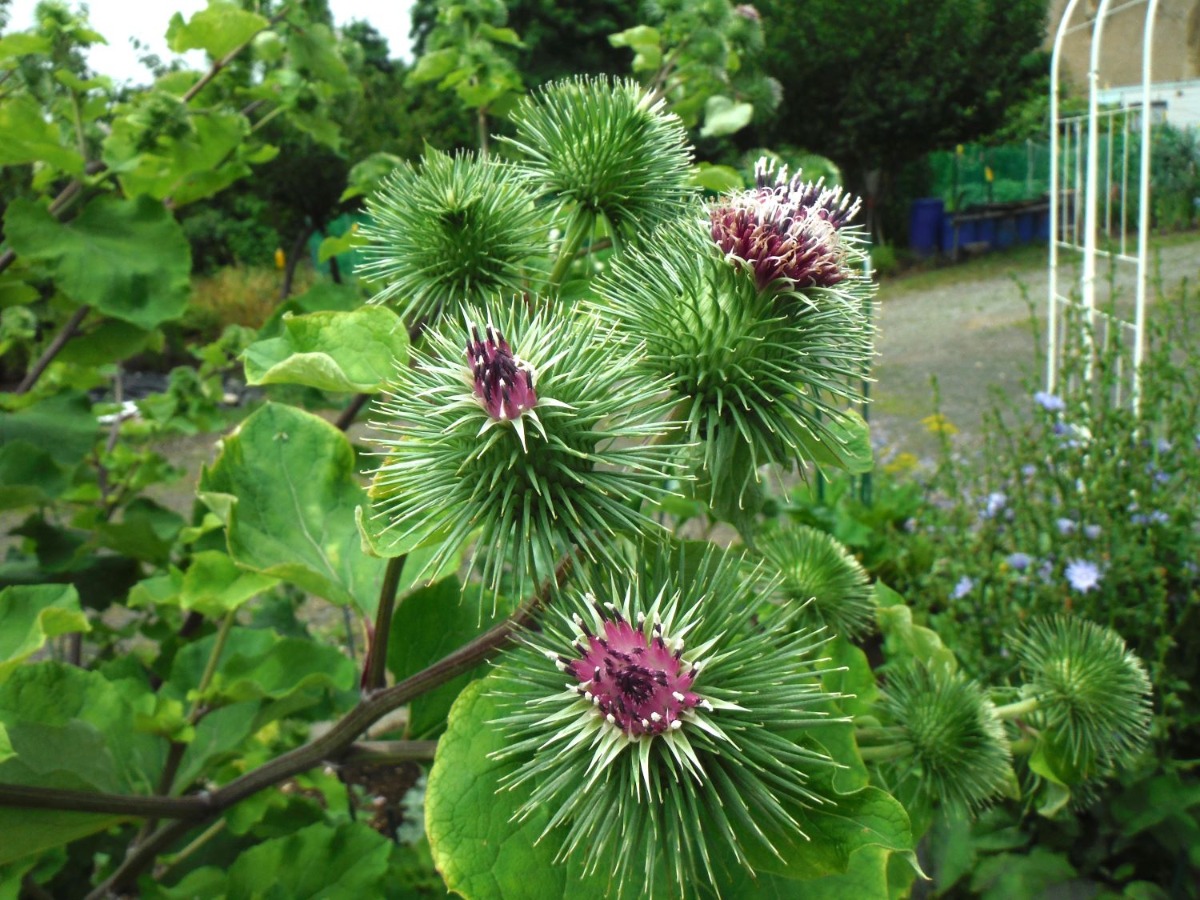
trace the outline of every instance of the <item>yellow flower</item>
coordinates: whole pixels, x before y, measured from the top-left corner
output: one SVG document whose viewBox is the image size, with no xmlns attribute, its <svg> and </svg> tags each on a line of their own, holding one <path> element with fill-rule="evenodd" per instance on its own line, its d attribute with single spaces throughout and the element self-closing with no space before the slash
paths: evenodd
<svg viewBox="0 0 1200 900">
<path fill-rule="evenodd" d="M 939 435 L 950 436 L 958 433 L 959 429 L 942 413 L 936 413 L 922 419 L 921 423 L 929 433 Z"/>
</svg>

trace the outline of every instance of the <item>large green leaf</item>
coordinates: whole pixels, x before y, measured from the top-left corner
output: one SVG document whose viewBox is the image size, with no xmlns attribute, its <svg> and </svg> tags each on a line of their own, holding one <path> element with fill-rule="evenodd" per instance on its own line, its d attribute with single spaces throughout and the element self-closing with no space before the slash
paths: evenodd
<svg viewBox="0 0 1200 900">
<path fill-rule="evenodd" d="M 101 432 L 84 394 L 63 393 L 15 411 L 0 411 L 0 444 L 6 445 L 17 442 L 25 442 L 41 449 L 63 467 L 72 468 L 83 460 L 92 449 Z"/>
<path fill-rule="evenodd" d="M 240 565 L 257 572 L 286 580 L 339 604 L 354 603 L 369 614 L 376 607 L 386 562 L 364 554 L 355 523 L 355 509 L 367 499 L 355 476 L 355 454 L 344 434 L 322 419 L 288 406 L 266 404 L 243 422 L 233 434 L 223 440 L 215 463 L 201 472 L 200 489 L 202 498 L 226 523 L 230 556 Z"/>
<path fill-rule="evenodd" d="M 722 95 L 713 95 L 706 100 L 704 122 L 699 135 L 706 138 L 723 136 L 737 132 L 749 124 L 753 116 L 754 108 L 752 104 L 737 101 Z"/>
<path fill-rule="evenodd" d="M 290 834 L 264 841 L 243 852 L 226 872 L 212 865 L 194 870 L 176 886 L 169 888 L 155 886 L 150 896 L 164 900 L 190 900 L 197 897 L 221 897 L 227 900 L 289 900 L 304 898 L 332 900 L 349 897 L 403 897 L 390 880 L 394 847 L 392 842 L 364 824 L 344 823 L 335 825 L 317 822 Z"/>
<path fill-rule="evenodd" d="M 0 445 L 0 510 L 16 509 L 27 506 L 45 506 L 68 486 L 66 473 L 43 448 L 24 440 L 10 440 Z"/>
<path fill-rule="evenodd" d="M 215 59 L 220 59 L 268 26 L 270 22 L 262 16 L 243 9 L 234 3 L 212 0 L 208 7 L 198 12 L 185 22 L 181 13 L 175 13 L 170 22 L 166 36 L 169 48 L 176 53 L 181 53 L 194 49 L 203 50 Z"/>
<path fill-rule="evenodd" d="M 395 367 L 406 364 L 408 348 L 407 332 L 399 316 L 385 306 L 369 306 L 346 312 L 320 312 L 283 318 L 284 335 L 255 342 L 243 352 L 247 381 L 251 384 L 299 384 L 330 391 L 379 392 L 394 375 Z"/>
<path fill-rule="evenodd" d="M 388 668 L 398 681 L 416 673 L 474 638 L 506 616 L 509 611 L 504 608 L 493 610 L 493 597 L 476 585 L 464 592 L 457 578 L 449 577 L 405 596 L 394 614 L 388 644 Z M 482 664 L 473 671 L 414 699 L 410 708 L 409 731 L 414 736 L 423 736 L 441 725 L 458 693 L 475 676 L 486 670 Z"/>
<path fill-rule="evenodd" d="M 76 219 L 60 224 L 40 205 L 23 197 L 11 202 L 5 218 L 6 235 L 17 254 L 50 264 L 60 288 L 76 303 L 93 305 L 100 312 L 148 330 L 180 316 L 188 303 L 191 262 L 189 245 L 181 227 L 162 205 L 146 195 L 129 201 L 105 194 L 91 201 Z"/>
<path fill-rule="evenodd" d="M 205 115 L 188 118 L 190 127 L 170 136 L 158 136 L 149 151 L 144 147 L 148 126 L 133 115 L 118 119 L 104 146 L 103 159 L 117 175 L 127 196 L 147 195 L 159 200 L 170 198 L 175 208 L 215 194 L 252 171 L 244 158 L 245 142 L 250 132 L 250 123 L 243 114 L 209 111 Z"/>
<path fill-rule="evenodd" d="M 550 810 L 542 811 L 519 823 L 511 820 L 529 792 L 520 790 L 499 791 L 499 779 L 514 768 L 514 762 L 498 763 L 488 755 L 505 747 L 504 735 L 492 723 L 499 715 L 492 693 L 500 684 L 490 677 L 467 685 L 453 706 L 445 735 L 440 739 L 426 794 L 426 827 L 435 863 L 449 890 L 472 900 L 544 900 L 569 896 L 576 900 L 605 897 L 609 880 L 606 872 L 586 878 L 577 859 L 556 865 L 557 844 L 550 839 L 535 844 L 549 818 Z"/>
<path fill-rule="evenodd" d="M 238 567 L 228 555 L 219 551 L 201 551 L 194 554 L 186 572 L 173 567 L 165 574 L 141 581 L 131 592 L 128 605 L 133 608 L 160 605 L 178 607 L 186 612 L 195 611 L 209 618 L 219 618 L 279 583 L 277 579 Z"/>
<path fill-rule="evenodd" d="M 0 683 L 4 682 L 23 661 L 44 647 L 48 640 L 63 634 L 90 631 L 90 626 L 80 606 L 78 593 L 72 585 L 42 585 L 14 586 L 0 590 Z"/>
<path fill-rule="evenodd" d="M 851 410 L 843 410 L 822 420 L 822 432 L 820 438 L 810 435 L 801 435 L 806 455 L 819 466 L 829 466 L 841 469 L 851 474 L 864 474 L 873 470 L 874 464 L 868 423 L 857 413 Z"/>
<path fill-rule="evenodd" d="M 152 794 L 165 758 L 167 742 L 135 729 L 139 709 L 153 708 L 153 696 L 146 685 L 133 679 L 108 680 L 100 673 L 49 661 L 18 667 L 0 687 L 0 722 L 16 755 L 0 761 L 0 782 L 24 785 L 133 794 Z M 54 847 L 121 822 L 122 816 L 0 807 L 0 864 Z"/>
<path fill-rule="evenodd" d="M 0 103 L 0 133 L 5 137 L 0 143 L 0 166 L 40 163 L 47 163 L 73 175 L 83 174 L 84 160 L 70 142 L 64 140 L 58 129 L 44 114 L 40 104 L 30 95 L 20 95 Z M 15 35 L 4 39 L 5 43 L 20 35 Z"/>
<path fill-rule="evenodd" d="M 884 638 L 884 648 L 890 661 L 913 659 L 925 665 L 940 664 L 952 669 L 957 669 L 957 661 L 952 650 L 944 645 L 939 635 L 933 630 L 914 623 L 912 609 L 907 606 L 901 596 L 878 580 L 873 587 L 873 594 L 876 604 L 876 616 L 880 632 Z"/>
<path fill-rule="evenodd" d="M 829 793 L 834 801 L 831 805 L 817 809 L 791 810 L 806 835 L 807 840 L 787 834 L 769 833 L 770 838 L 782 855 L 783 861 L 756 845 L 747 843 L 747 854 L 756 871 L 769 872 L 789 878 L 809 879 L 848 872 L 854 852 L 869 847 L 880 847 L 889 851 L 911 852 L 914 845 L 909 817 L 901 804 L 889 794 L 875 787 L 866 787 L 849 794 Z"/>
<path fill-rule="evenodd" d="M 207 667 L 216 639 L 215 634 L 190 644 L 179 651 L 175 658 L 168 685 L 163 688 L 172 694 L 200 700 L 210 706 L 264 699 L 278 702 L 287 701 L 300 692 L 312 692 L 314 703 L 325 690 L 344 691 L 355 686 L 356 672 L 354 664 L 334 647 L 299 638 L 282 638 L 271 630 L 234 627 L 229 633 L 208 686 L 202 694 L 197 694 L 203 673 Z"/>
</svg>

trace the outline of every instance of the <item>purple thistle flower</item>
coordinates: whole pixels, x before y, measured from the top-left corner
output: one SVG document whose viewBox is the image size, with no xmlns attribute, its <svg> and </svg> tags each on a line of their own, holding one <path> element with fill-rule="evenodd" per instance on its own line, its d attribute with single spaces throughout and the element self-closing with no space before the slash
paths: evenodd
<svg viewBox="0 0 1200 900">
<path fill-rule="evenodd" d="M 1024 571 L 1032 564 L 1032 559 L 1029 555 L 1022 552 L 1014 552 L 1006 558 L 1007 564 L 1014 570 L 1020 572 Z"/>
<path fill-rule="evenodd" d="M 1065 402 L 1057 395 L 1044 391 L 1038 391 L 1033 395 L 1033 399 L 1044 409 L 1050 412 L 1056 412 L 1065 410 Z"/>
<path fill-rule="evenodd" d="M 607 722 L 634 740 L 646 734 L 651 736 L 682 727 L 684 712 L 699 707 L 708 708 L 705 700 L 691 690 L 699 669 L 682 661 L 682 640 L 669 645 L 660 624 L 655 624 L 652 638 L 648 639 L 643 628 L 631 625 L 613 606 L 609 607 L 614 617 L 602 619 L 602 634 L 591 633 L 581 616 L 575 622 L 584 632 L 584 637 L 577 640 L 575 646 L 582 654 L 580 658 L 566 663 L 566 671 L 578 678 L 575 690 L 598 709 Z"/>
<path fill-rule="evenodd" d="M 840 187 L 826 188 L 822 178 L 815 182 L 803 182 L 800 173 L 788 180 L 786 167 L 781 167 L 772 183 L 776 163 L 764 157 L 756 163 L 756 187 L 736 194 L 713 206 L 710 211 L 711 237 L 727 258 L 744 264 L 751 271 L 760 290 L 778 280 L 784 280 L 794 287 L 833 287 L 850 276 L 846 267 L 847 239 L 839 232 L 858 212 L 862 201 L 843 193 Z"/>
<path fill-rule="evenodd" d="M 1068 582 L 1073 589 L 1082 593 L 1086 593 L 1096 588 L 1101 580 L 1101 570 L 1096 564 L 1085 560 L 1071 560 L 1066 567 L 1065 575 Z"/>
<path fill-rule="evenodd" d="M 515 356 L 505 338 L 489 324 L 486 328 L 487 341 L 481 340 L 478 327 L 471 325 L 471 339 L 466 343 L 466 355 L 471 367 L 475 394 L 489 415 L 497 421 L 516 420 L 536 406 L 537 400 L 533 383 L 533 372 Z"/>
<path fill-rule="evenodd" d="M 968 576 L 962 576 L 956 584 L 951 595 L 952 599 L 960 599 L 970 593 L 974 586 L 973 580 Z"/>
</svg>

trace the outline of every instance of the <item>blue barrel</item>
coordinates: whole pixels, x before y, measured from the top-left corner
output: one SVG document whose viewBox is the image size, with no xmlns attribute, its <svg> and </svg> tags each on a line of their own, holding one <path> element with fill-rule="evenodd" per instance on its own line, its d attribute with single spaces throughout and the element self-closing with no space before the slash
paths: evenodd
<svg viewBox="0 0 1200 900">
<path fill-rule="evenodd" d="M 1029 211 L 1022 211 L 1017 214 L 1016 224 L 1018 241 L 1021 243 L 1028 243 L 1033 241 L 1036 228 L 1036 213 Z"/>
<path fill-rule="evenodd" d="M 996 220 L 995 246 L 999 248 L 1007 248 L 1012 246 L 1018 241 L 1018 228 L 1016 214 L 1010 213 Z"/>
<path fill-rule="evenodd" d="M 936 254 L 939 250 L 944 204 L 941 198 L 922 198 L 914 201 L 911 207 L 909 241 L 910 250 L 918 257 L 926 257 Z"/>
</svg>

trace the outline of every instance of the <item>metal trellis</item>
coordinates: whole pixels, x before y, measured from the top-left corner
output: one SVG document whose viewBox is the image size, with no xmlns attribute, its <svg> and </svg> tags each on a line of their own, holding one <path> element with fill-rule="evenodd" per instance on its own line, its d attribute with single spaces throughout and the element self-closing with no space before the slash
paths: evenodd
<svg viewBox="0 0 1200 900">
<path fill-rule="evenodd" d="M 1084 328 L 1083 341 L 1090 353 L 1083 374 L 1091 378 L 1097 336 L 1103 344 L 1119 336 L 1132 364 L 1119 380 L 1114 403 L 1128 402 L 1136 412 L 1140 399 L 1140 370 L 1144 352 L 1145 308 L 1148 273 L 1148 241 L 1150 201 L 1152 39 L 1158 0 L 1132 0 L 1112 6 L 1110 0 L 1100 0 L 1093 19 L 1072 24 L 1080 0 L 1069 0 L 1056 31 L 1051 61 L 1050 126 L 1050 195 L 1049 292 L 1046 388 L 1052 394 L 1058 386 L 1063 348 L 1064 313 L 1073 305 L 1081 310 Z M 1105 25 L 1113 14 L 1144 5 L 1141 104 L 1120 108 L 1099 108 L 1100 66 Z M 1091 28 L 1088 80 L 1088 107 L 1086 115 L 1059 114 L 1060 64 L 1064 40 L 1069 34 Z M 1133 322 L 1097 308 L 1097 258 L 1110 258 L 1114 267 L 1133 265 L 1136 271 Z M 1060 287 L 1059 250 L 1072 250 L 1081 254 L 1077 297 L 1072 297 Z M 1130 169 L 1134 142 L 1140 138 L 1138 161 L 1136 251 L 1129 253 Z M 1102 232 L 1106 239 L 1104 248 L 1098 243 Z M 1102 152 L 1100 132 L 1106 133 Z M 1103 180 L 1104 198 L 1099 197 Z M 1128 396 L 1122 393 L 1127 382 Z"/>
</svg>

